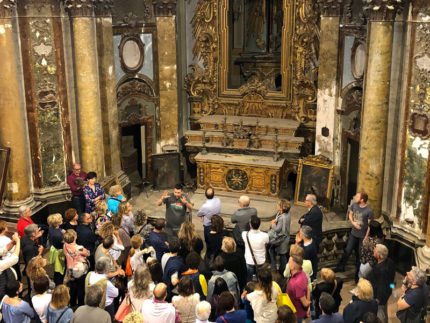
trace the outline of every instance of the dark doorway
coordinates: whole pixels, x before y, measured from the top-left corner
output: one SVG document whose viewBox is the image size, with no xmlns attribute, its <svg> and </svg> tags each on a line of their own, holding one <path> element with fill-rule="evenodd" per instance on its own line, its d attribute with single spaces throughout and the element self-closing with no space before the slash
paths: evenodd
<svg viewBox="0 0 430 323">
<path fill-rule="evenodd" d="M 123 165 L 124 170 L 129 177 L 134 177 L 139 175 L 141 180 L 144 175 L 142 170 L 143 166 L 142 159 L 142 145 L 144 148 L 146 143 L 142 142 L 141 129 L 141 125 L 139 124 L 132 125 L 121 127 L 121 157 Z"/>
<path fill-rule="evenodd" d="M 357 191 L 358 163 L 359 165 L 359 145 L 358 141 L 352 139 L 348 139 L 347 144 L 348 153 L 347 176 L 347 180 L 348 186 L 346 205 L 349 205 L 352 198 Z"/>
</svg>

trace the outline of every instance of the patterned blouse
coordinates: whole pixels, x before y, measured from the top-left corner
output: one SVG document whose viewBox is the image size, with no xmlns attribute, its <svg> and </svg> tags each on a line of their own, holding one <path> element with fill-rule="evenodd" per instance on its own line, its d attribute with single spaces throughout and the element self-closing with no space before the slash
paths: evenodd
<svg viewBox="0 0 430 323">
<path fill-rule="evenodd" d="M 373 255 L 373 252 L 377 244 L 384 242 L 380 238 L 376 237 L 369 237 L 367 240 L 363 241 L 363 243 L 361 247 L 360 258 L 361 263 L 364 264 L 368 263 L 372 266 L 376 265 L 376 260 Z"/>
<path fill-rule="evenodd" d="M 97 182 L 93 185 L 95 186 L 94 190 L 92 189 L 87 185 L 85 186 L 83 190 L 85 198 L 85 212 L 88 213 L 95 211 L 96 206 L 95 199 L 101 195 L 103 200 L 105 198 L 105 194 L 103 188 Z"/>
</svg>

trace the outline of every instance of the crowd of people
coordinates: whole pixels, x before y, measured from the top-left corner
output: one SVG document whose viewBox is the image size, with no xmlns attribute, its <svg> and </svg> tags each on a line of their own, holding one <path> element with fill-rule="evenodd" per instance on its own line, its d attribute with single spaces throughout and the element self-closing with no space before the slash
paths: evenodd
<svg viewBox="0 0 430 323">
<path fill-rule="evenodd" d="M 315 195 L 307 194 L 305 201 L 308 211 L 299 219 L 300 229 L 292 240 L 290 202 L 280 199 L 274 211 L 275 215 L 268 232 L 260 230 L 261 221 L 248 196 L 240 196 L 238 210 L 231 215 L 231 222 L 235 225 L 232 232 L 226 231 L 221 211 L 221 202 L 212 187 L 205 190 L 206 200 L 196 215 L 202 220 L 195 225 L 188 216 L 194 205 L 183 191 L 181 185 L 176 185 L 172 193 L 164 192 L 156 204 L 166 206 L 166 216 L 150 223 L 142 211 L 134 212 L 119 184 L 112 186 L 107 195 L 96 181 L 97 176 L 94 172 L 84 173 L 79 164 L 75 164 L 67 180 L 72 192 L 72 206 L 64 215 L 52 214 L 47 217 L 49 228 L 33 223 L 30 208 L 21 207 L 16 233 L 9 239 L 6 221 L 0 221 L 0 291 L 2 320 L 7 323 L 23 322 L 74 323 L 102 322 L 197 323 L 211 322 L 224 323 L 255 322 L 259 323 L 328 322 L 387 322 L 387 302 L 395 285 L 395 265 L 388 255 L 380 223 L 374 220 L 365 192 L 357 192 L 349 211 L 349 217 L 352 227 L 343 257 L 336 268 L 318 268 L 318 257 L 323 236 L 322 226 L 323 216 Z M 398 316 L 402 322 L 420 322 L 426 312 L 428 293 L 425 272 L 413 266 L 405 277 L 402 287 L 403 294 L 397 300 Z M 339 314 L 343 282 L 335 273 L 344 270 L 349 257 L 354 250 L 356 254 L 356 285 L 352 292 L 352 300 Z M 203 240 L 197 232 L 196 226 L 203 226 Z M 24 264 L 24 269 L 18 264 L 21 253 Z M 27 293 L 23 293 L 23 280 L 26 284 Z M 53 270 L 45 270 L 49 264 Z"/>
</svg>

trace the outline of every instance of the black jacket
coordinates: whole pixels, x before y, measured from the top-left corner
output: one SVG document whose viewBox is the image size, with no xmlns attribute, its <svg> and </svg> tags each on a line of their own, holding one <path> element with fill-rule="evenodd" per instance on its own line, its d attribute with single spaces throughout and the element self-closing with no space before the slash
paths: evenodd
<svg viewBox="0 0 430 323">
<path fill-rule="evenodd" d="M 376 315 L 378 309 L 378 305 L 375 299 L 373 299 L 370 301 L 363 301 L 359 299 L 354 295 L 351 302 L 344 308 L 343 314 L 344 322 L 353 323 L 359 323 L 363 318 L 364 314 L 370 312 Z"/>
<path fill-rule="evenodd" d="M 97 239 L 97 237 L 90 225 L 88 225 L 80 224 L 77 228 L 77 244 L 81 245 L 88 250 L 89 250 L 91 255 L 95 255 L 95 246 Z"/>
<path fill-rule="evenodd" d="M 299 223 L 301 226 L 306 225 L 312 228 L 312 236 L 315 240 L 316 246 L 317 246 L 317 250 L 318 252 L 318 247 L 323 238 L 322 229 L 323 214 L 321 210 L 318 206 L 315 205 L 304 215 L 300 218 Z"/>
<path fill-rule="evenodd" d="M 395 265 L 393 261 L 389 258 L 381 263 L 376 264 L 373 268 L 368 278 L 372 285 L 374 293 L 374 297 L 378 300 L 380 305 L 386 305 L 392 291 L 390 285 L 390 284 L 394 282 L 395 274 Z"/>
</svg>

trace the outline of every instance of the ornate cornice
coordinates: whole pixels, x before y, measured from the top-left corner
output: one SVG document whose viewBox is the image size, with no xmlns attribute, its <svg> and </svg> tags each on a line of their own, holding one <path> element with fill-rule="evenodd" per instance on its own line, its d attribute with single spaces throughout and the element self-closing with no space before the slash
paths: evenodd
<svg viewBox="0 0 430 323">
<path fill-rule="evenodd" d="M 337 17 L 341 15 L 341 11 L 343 0 L 317 0 L 317 1 L 321 15 L 321 16 L 332 17 Z"/>
<path fill-rule="evenodd" d="M 2 0 L 4 1 L 0 1 L 0 18 L 8 18 L 12 17 L 14 10 L 14 9 L 16 5 L 16 1 L 14 0 Z"/>
<path fill-rule="evenodd" d="M 65 0 L 65 7 L 72 17 L 92 17 L 94 14 L 95 4 L 96 0 Z"/>
<path fill-rule="evenodd" d="M 112 11 L 114 7 L 114 0 L 95 0 L 95 15 L 101 17 L 111 17 L 112 15 Z"/>
<path fill-rule="evenodd" d="M 177 0 L 155 0 L 151 3 L 153 3 L 154 11 L 154 15 L 157 17 L 169 16 L 173 16 L 176 15 L 176 6 Z"/>
<path fill-rule="evenodd" d="M 367 0 L 363 8 L 364 12 L 370 21 L 394 21 L 397 14 L 403 10 L 405 0 Z"/>
</svg>

